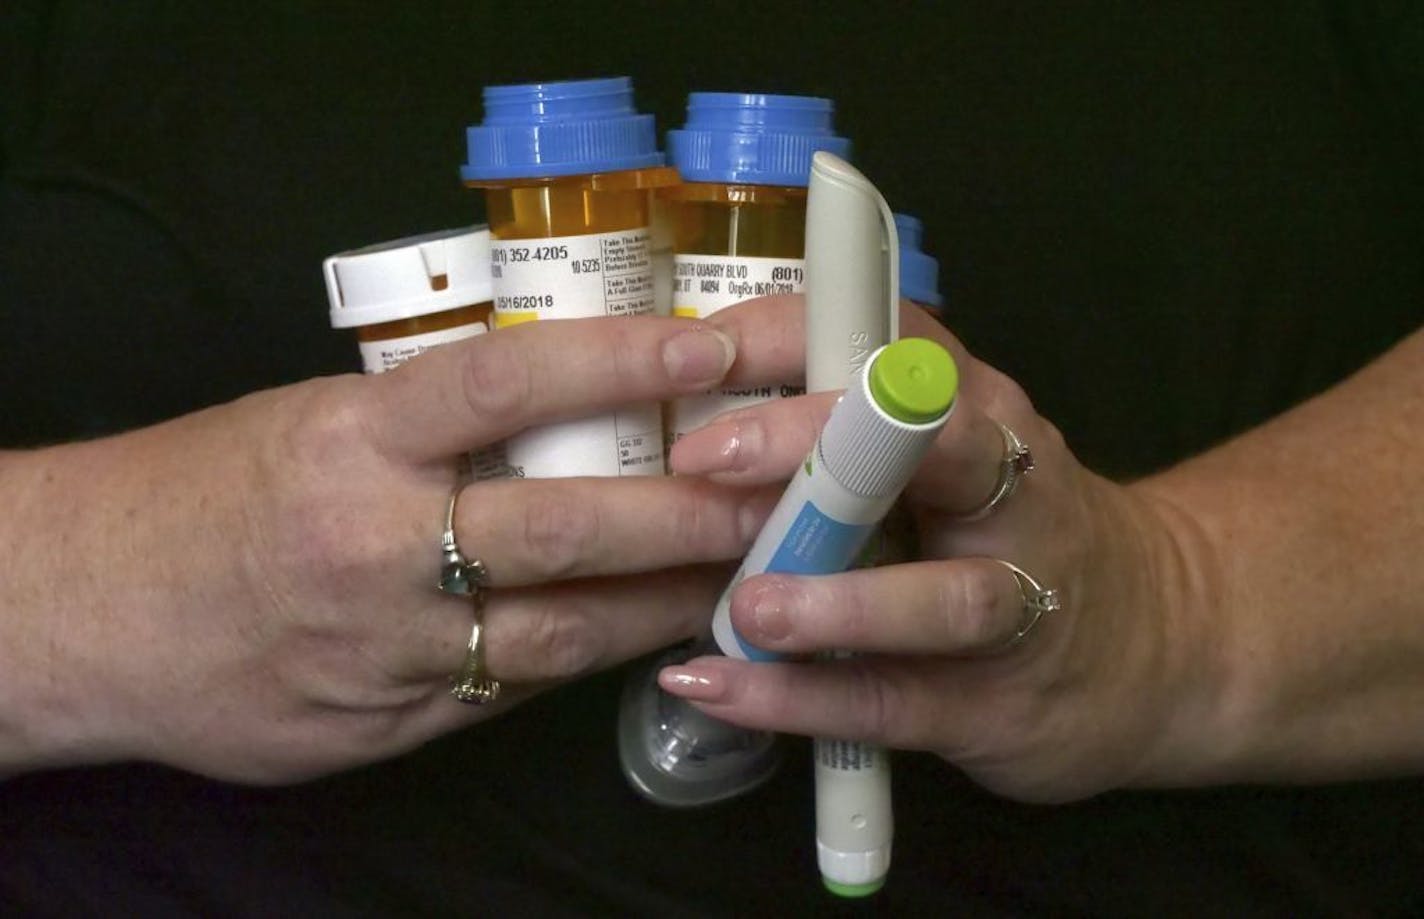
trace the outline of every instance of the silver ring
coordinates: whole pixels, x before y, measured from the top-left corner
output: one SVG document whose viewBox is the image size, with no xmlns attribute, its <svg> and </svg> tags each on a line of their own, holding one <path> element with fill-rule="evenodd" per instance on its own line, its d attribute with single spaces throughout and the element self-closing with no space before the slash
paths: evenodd
<svg viewBox="0 0 1424 919">
<path fill-rule="evenodd" d="M 1061 596 L 1056 589 L 1046 588 L 1037 580 L 1015 564 L 1001 559 L 992 559 L 1010 570 L 1016 579 L 1022 602 L 1022 614 L 1017 630 L 1011 638 L 1002 646 L 1001 650 L 1006 650 L 1019 645 L 1037 625 L 1045 614 L 1059 612 L 1062 608 Z"/>
<path fill-rule="evenodd" d="M 437 586 L 442 592 L 456 596 L 474 596 L 482 603 L 484 590 L 488 582 L 488 570 L 480 559 L 470 559 L 460 549 L 456 539 L 454 523 L 458 499 L 466 484 L 462 476 L 452 490 L 447 503 L 444 531 L 441 540 L 442 562 Z"/>
<path fill-rule="evenodd" d="M 984 519 L 1013 494 L 1018 486 L 1020 479 L 1036 467 L 1030 448 L 1006 425 L 996 422 L 1001 432 L 1004 444 L 1004 451 L 999 467 L 999 474 L 993 490 L 987 499 L 979 506 L 965 513 L 958 515 L 956 519 L 962 522 L 971 522 Z"/>
<path fill-rule="evenodd" d="M 500 682 L 490 677 L 486 671 L 483 644 L 484 622 L 484 592 L 477 592 L 471 595 L 474 609 L 474 619 L 464 661 L 459 671 L 450 678 L 450 693 L 459 701 L 480 706 L 498 699 L 502 687 Z"/>
</svg>

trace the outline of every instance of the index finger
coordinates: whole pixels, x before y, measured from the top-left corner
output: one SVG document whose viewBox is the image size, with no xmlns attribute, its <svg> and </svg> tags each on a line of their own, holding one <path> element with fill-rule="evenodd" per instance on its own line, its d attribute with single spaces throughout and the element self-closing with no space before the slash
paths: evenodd
<svg viewBox="0 0 1424 919">
<path fill-rule="evenodd" d="M 500 440 L 525 428 L 565 419 L 591 415 L 625 404 L 655 401 L 705 390 L 721 380 L 737 355 L 734 335 L 711 328 L 706 322 L 664 317 L 642 317 L 547 320 L 525 323 L 437 348 L 369 382 L 372 396 L 363 408 L 371 430 L 386 452 L 420 461 L 447 457 Z"/>
</svg>

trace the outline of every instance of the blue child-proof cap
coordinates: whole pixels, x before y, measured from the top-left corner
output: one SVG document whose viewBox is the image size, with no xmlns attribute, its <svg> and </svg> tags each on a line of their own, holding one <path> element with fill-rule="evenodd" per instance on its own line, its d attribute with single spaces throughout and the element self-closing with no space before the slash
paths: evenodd
<svg viewBox="0 0 1424 919">
<path fill-rule="evenodd" d="M 894 220 L 900 245 L 900 293 L 903 298 L 937 309 L 943 306 L 943 299 L 938 288 L 938 263 L 935 258 L 922 251 L 923 226 L 921 221 L 910 215 L 895 213 Z"/>
<path fill-rule="evenodd" d="M 800 96 L 728 93 L 690 93 L 688 99 L 686 123 L 682 129 L 667 132 L 667 146 L 672 162 L 685 181 L 790 186 L 808 186 L 813 153 L 822 149 L 843 158 L 849 158 L 850 140 L 835 134 L 832 122 L 834 107 L 830 99 Z"/>
<path fill-rule="evenodd" d="M 468 162 L 460 168 L 463 181 L 551 177 L 639 169 L 665 165 L 665 157 L 658 151 L 653 115 L 639 113 L 634 109 L 632 81 L 628 76 L 598 79 L 484 87 L 483 94 L 485 113 L 483 123 L 467 127 Z"/>
</svg>

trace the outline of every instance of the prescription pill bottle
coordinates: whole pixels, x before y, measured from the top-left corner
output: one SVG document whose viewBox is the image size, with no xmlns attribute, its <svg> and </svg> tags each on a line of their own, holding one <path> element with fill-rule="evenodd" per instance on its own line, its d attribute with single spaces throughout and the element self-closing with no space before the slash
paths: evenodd
<svg viewBox="0 0 1424 919">
<path fill-rule="evenodd" d="M 688 95 L 686 125 L 667 134 L 668 155 L 685 183 L 659 191 L 658 196 L 666 204 L 674 245 L 673 313 L 688 318 L 705 318 L 720 309 L 760 295 L 803 292 L 807 189 L 813 154 L 822 149 L 843 157 L 849 153 L 850 141 L 833 133 L 833 102 L 822 98 L 768 94 L 699 92 Z M 788 384 L 737 390 L 723 389 L 670 404 L 667 424 L 670 442 L 702 425 L 721 412 L 780 396 L 799 394 L 805 387 Z"/>
<path fill-rule="evenodd" d="M 372 375 L 388 371 L 432 347 L 487 333 L 491 316 L 490 235 L 487 227 L 483 225 L 445 230 L 389 241 L 333 255 L 323 261 L 332 328 L 354 329 L 365 372 Z M 494 444 L 470 454 L 470 466 L 475 479 L 508 475 L 502 445 Z"/>
<path fill-rule="evenodd" d="M 466 185 L 484 189 L 492 237 L 490 258 L 496 328 L 526 322 L 591 317 L 623 317 L 655 312 L 656 291 L 650 189 L 677 184 L 677 175 L 657 149 L 653 117 L 635 112 L 630 79 L 618 78 L 486 87 L 483 92 L 484 121 L 467 129 L 468 161 L 460 171 Z M 660 405 L 629 406 L 613 413 L 526 430 L 507 440 L 508 459 L 514 475 L 525 477 L 659 475 L 664 471 Z"/>
<path fill-rule="evenodd" d="M 489 266 L 490 236 L 486 227 L 480 226 L 446 230 L 385 242 L 333 255 L 323 261 L 332 328 L 355 330 L 365 373 L 383 373 L 433 346 L 482 334 L 488 330 L 492 296 Z"/>
<path fill-rule="evenodd" d="M 901 213 L 894 213 L 894 221 L 899 238 L 900 256 L 900 292 L 902 297 L 918 304 L 937 317 L 942 314 L 943 298 L 938 288 L 938 261 L 922 249 L 923 225 L 916 217 Z"/>
</svg>

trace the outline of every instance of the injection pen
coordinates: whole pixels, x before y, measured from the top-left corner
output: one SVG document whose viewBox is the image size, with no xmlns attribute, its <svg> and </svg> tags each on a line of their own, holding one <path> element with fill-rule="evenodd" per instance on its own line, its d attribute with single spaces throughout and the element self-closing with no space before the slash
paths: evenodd
<svg viewBox="0 0 1424 919">
<path fill-rule="evenodd" d="M 900 247 L 897 226 L 887 203 L 869 180 L 843 160 L 825 154 L 814 158 L 809 186 L 806 239 L 806 314 L 807 390 L 811 392 L 843 390 L 850 387 L 869 352 L 898 338 Z M 825 885 L 841 896 L 865 896 L 882 887 L 889 868 L 894 826 L 889 751 L 869 743 L 817 738 L 814 743 L 814 771 L 816 788 L 818 860 Z M 848 835 L 835 825 L 849 819 L 861 826 L 847 845 L 831 846 L 826 841 Z M 834 809 L 821 804 L 834 797 Z M 849 655 L 831 652 L 832 659 Z"/>
<path fill-rule="evenodd" d="M 727 656 L 759 661 L 778 658 L 740 637 L 730 620 L 730 594 L 742 579 L 762 572 L 825 574 L 847 570 L 894 502 L 952 412 L 958 386 L 957 368 L 947 351 L 929 339 L 904 339 L 877 350 L 831 413 L 810 455 L 792 480 L 718 604 L 712 630 L 720 650 Z M 866 895 L 881 886 L 888 871 L 893 820 L 883 750 L 832 740 L 817 740 L 816 791 L 818 865 L 827 888 L 844 896 Z"/>
<path fill-rule="evenodd" d="M 852 566 L 868 538 L 898 497 L 952 411 L 958 385 L 957 367 L 945 349 L 929 339 L 909 338 L 878 349 L 831 412 L 814 447 L 785 491 L 716 606 L 711 630 L 720 651 L 728 657 L 754 661 L 780 660 L 781 655 L 754 646 L 737 632 L 730 619 L 730 596 L 739 582 L 760 573 L 822 574 L 839 573 Z"/>
</svg>

